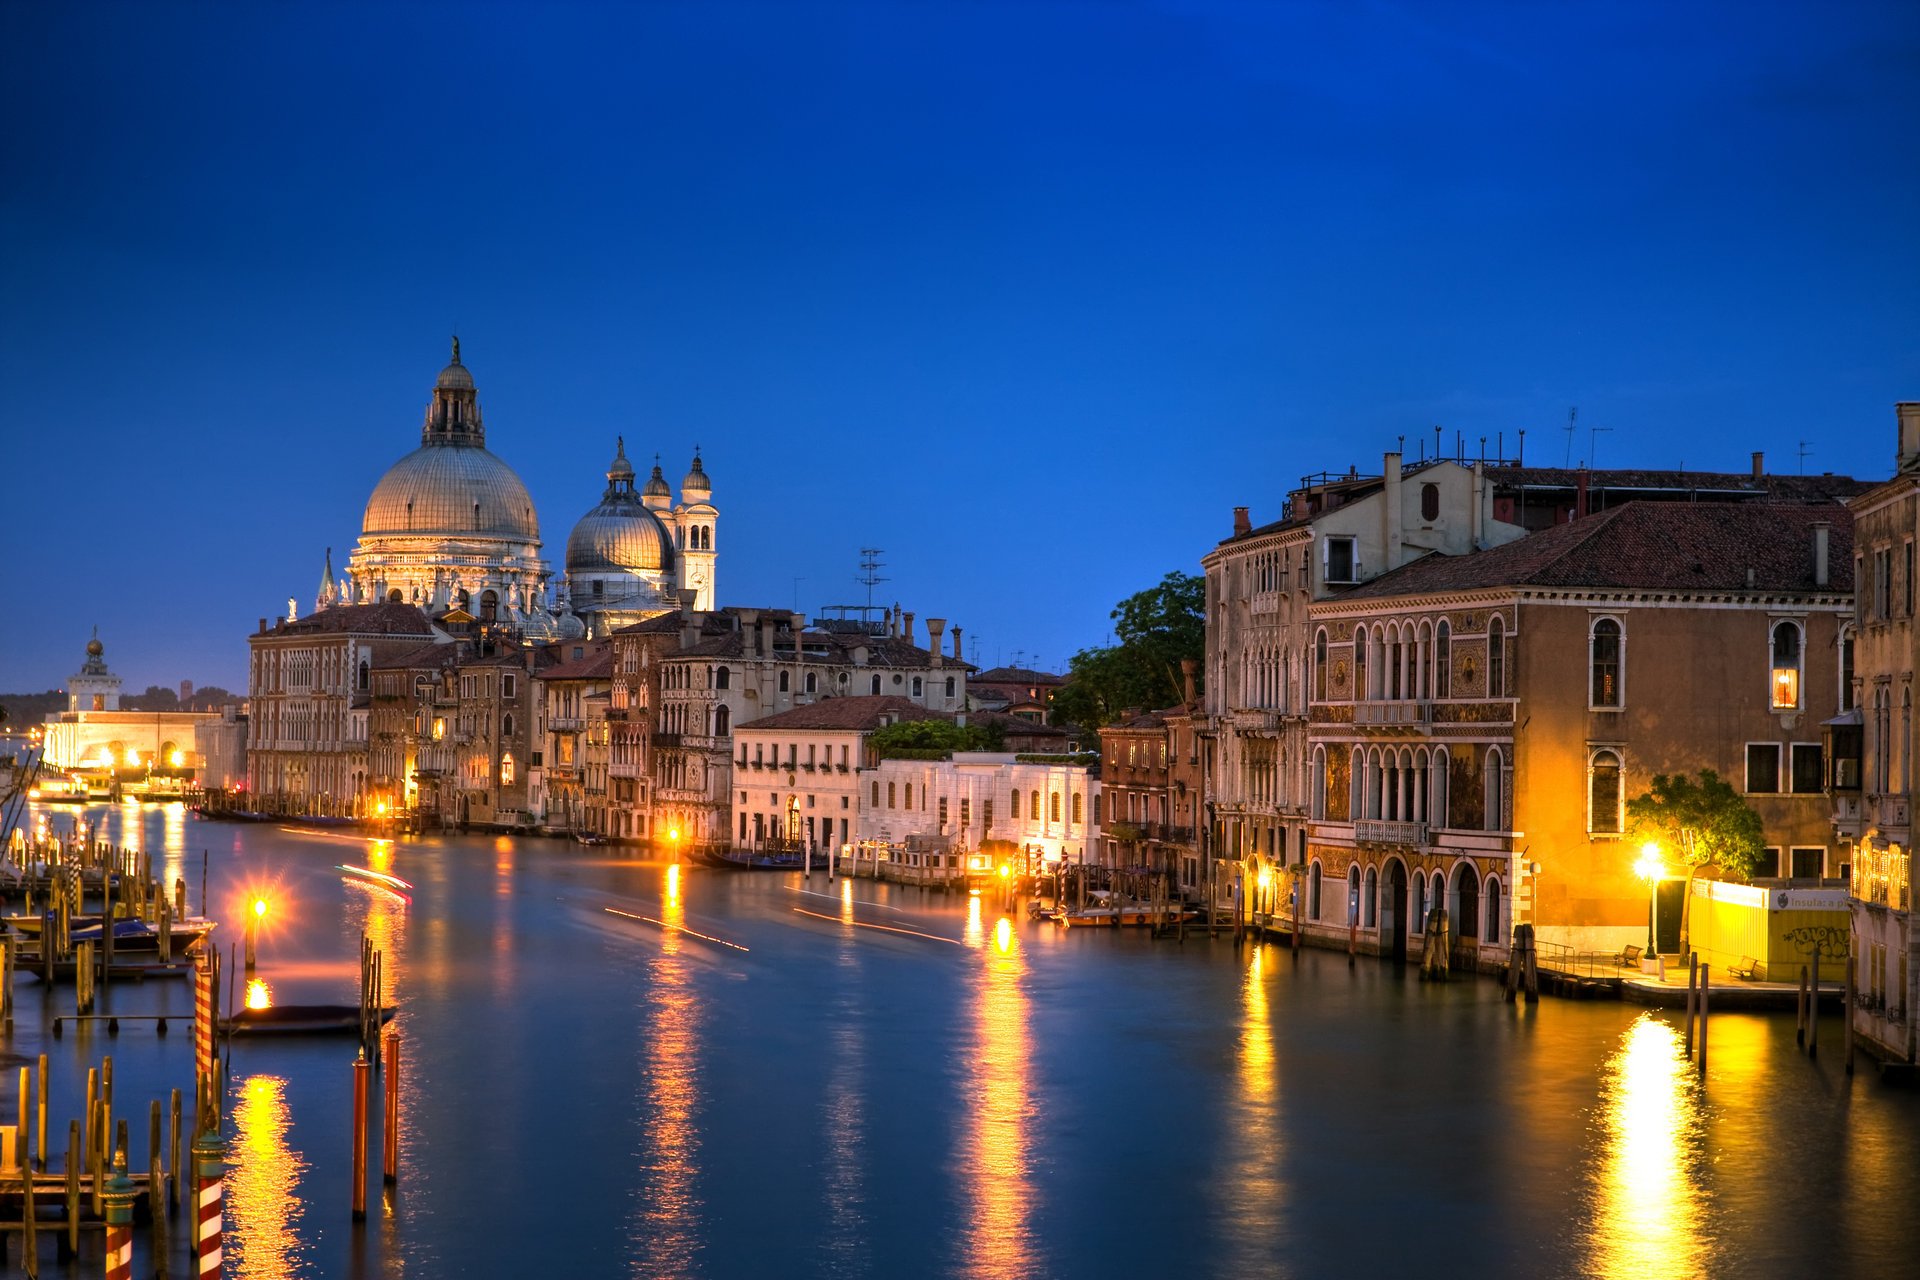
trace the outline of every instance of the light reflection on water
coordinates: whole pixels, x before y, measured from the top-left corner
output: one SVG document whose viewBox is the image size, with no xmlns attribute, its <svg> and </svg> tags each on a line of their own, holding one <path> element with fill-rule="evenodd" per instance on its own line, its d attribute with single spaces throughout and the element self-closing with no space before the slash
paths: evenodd
<svg viewBox="0 0 1920 1280">
<path fill-rule="evenodd" d="M 635 1249 L 631 1270 L 636 1277 L 677 1277 L 694 1273 L 702 1208 L 695 1181 L 700 1139 L 698 1126 L 699 1008 L 693 972 L 683 949 L 684 910 L 679 865 L 668 865 L 663 872 L 659 954 L 650 963 L 650 981 L 638 1022 L 643 1034 L 637 1096 L 640 1103 L 636 1119 L 641 1139 L 636 1155 L 637 1173 L 629 1218 Z"/>
<path fill-rule="evenodd" d="M 1602 1155 L 1592 1188 L 1596 1215 L 1588 1234 L 1588 1273 L 1614 1280 L 1641 1280 L 1652 1275 L 1702 1275 L 1712 1250 L 1704 1222 L 1706 1197 L 1701 1186 L 1703 1103 L 1699 1083 L 1685 1054 L 1680 1033 L 1664 1019 L 1645 1013 L 1624 1031 L 1620 1045 L 1601 1068 L 1603 1104 L 1596 1116 Z"/>
<path fill-rule="evenodd" d="M 1275 1051 L 1269 1001 L 1267 966 L 1273 947 L 1255 944 L 1240 983 L 1240 1029 L 1236 1044 L 1234 1086 L 1226 1124 L 1232 1156 L 1222 1166 L 1226 1177 L 1219 1190 L 1225 1249 L 1231 1272 L 1253 1275 L 1273 1265 L 1287 1192 L 1280 1173 L 1283 1138 Z"/>
<path fill-rule="evenodd" d="M 966 1119 L 959 1156 L 963 1226 L 961 1231 L 959 1273 L 984 1280 L 1028 1276 L 1037 1268 L 1031 1218 L 1037 1193 L 1029 1160 L 1030 1145 L 1038 1140 L 1034 1082 L 1031 1078 L 1030 1008 L 1025 986 L 1026 960 L 1010 924 L 1003 918 L 996 924 L 990 946 L 982 925 L 980 897 L 972 897 L 964 939 L 985 953 L 976 985 L 973 1040 L 968 1049 L 970 1069 L 964 1077 Z"/>
<path fill-rule="evenodd" d="M 827 1232 L 823 1247 L 826 1273 L 839 1277 L 862 1277 L 871 1271 L 871 1242 L 868 1238 L 868 1205 L 863 1165 L 866 1129 L 861 1083 L 868 1069 L 861 1005 L 865 993 L 861 978 L 853 880 L 842 877 L 839 916 L 845 925 L 835 958 L 835 1004 L 823 1107 L 826 1148 L 825 1207 Z"/>
<path fill-rule="evenodd" d="M 299 1185 L 308 1163 L 287 1141 L 292 1120 L 286 1097 L 287 1081 L 277 1076 L 257 1074 L 237 1081 L 238 1102 L 232 1109 L 233 1138 L 225 1184 L 228 1228 L 223 1241 L 229 1275 L 258 1280 L 281 1280 L 305 1273 L 311 1249 L 298 1233 L 304 1208 Z"/>
</svg>

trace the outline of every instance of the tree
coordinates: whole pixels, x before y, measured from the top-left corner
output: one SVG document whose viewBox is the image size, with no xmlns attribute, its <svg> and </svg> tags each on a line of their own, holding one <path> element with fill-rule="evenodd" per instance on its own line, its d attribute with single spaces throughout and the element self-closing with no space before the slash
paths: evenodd
<svg viewBox="0 0 1920 1280">
<path fill-rule="evenodd" d="M 960 726 L 945 720 L 899 721 L 877 729 L 868 737 L 868 745 L 878 758 L 941 758 L 954 751 L 998 751 L 1004 746 L 1001 731 L 995 726 L 974 725 Z"/>
<path fill-rule="evenodd" d="M 1184 693 L 1182 659 L 1200 660 L 1204 651 L 1205 619 L 1205 583 L 1202 577 L 1176 571 L 1168 574 L 1156 585 L 1122 600 L 1110 614 L 1114 624 L 1116 644 L 1080 650 L 1069 662 L 1068 680 L 1052 701 L 1053 723 L 1077 725 L 1089 734 L 1117 719 L 1125 709 L 1166 707 L 1180 703 Z"/>
<path fill-rule="evenodd" d="M 1698 869 L 1711 865 L 1730 877 L 1749 880 L 1764 848 L 1764 828 L 1759 816 L 1715 770 L 1702 769 L 1694 780 L 1683 774 L 1655 776 L 1648 792 L 1627 802 L 1628 836 L 1634 844 L 1657 843 L 1663 856 L 1680 858 L 1689 867 L 1682 907 L 1681 930 L 1683 950 L 1687 939 L 1692 882 Z"/>
</svg>

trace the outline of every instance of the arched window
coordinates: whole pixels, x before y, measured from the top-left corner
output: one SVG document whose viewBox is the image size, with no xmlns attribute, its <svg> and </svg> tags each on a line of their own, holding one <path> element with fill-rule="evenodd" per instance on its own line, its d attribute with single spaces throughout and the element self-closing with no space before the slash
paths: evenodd
<svg viewBox="0 0 1920 1280">
<path fill-rule="evenodd" d="M 730 668 L 723 666 L 716 668 L 715 677 L 715 687 L 722 690 L 730 688 Z"/>
<path fill-rule="evenodd" d="M 1624 640 L 1621 624 L 1613 618 L 1600 618 L 1593 623 L 1590 633 L 1590 707 L 1596 709 L 1619 709 L 1623 704 L 1622 676 Z"/>
<path fill-rule="evenodd" d="M 1350 865 L 1347 877 L 1348 899 L 1347 920 L 1348 924 L 1357 924 L 1360 918 L 1361 906 L 1361 875 L 1359 865 Z"/>
<path fill-rule="evenodd" d="M 1504 620 L 1497 614 L 1490 618 L 1488 636 L 1488 696 L 1497 698 L 1507 696 L 1507 671 Z"/>
<path fill-rule="evenodd" d="M 1083 821 L 1083 793 L 1076 792 L 1072 794 L 1071 809 L 1071 823 L 1079 826 Z"/>
<path fill-rule="evenodd" d="M 1315 819 L 1325 820 L 1326 816 L 1326 802 L 1328 783 L 1328 759 L 1325 747 L 1318 744 L 1314 750 L 1312 765 L 1312 791 L 1310 805 L 1310 816 Z"/>
<path fill-rule="evenodd" d="M 511 739 L 514 733 L 514 717 L 510 712 L 502 715 L 501 732 L 503 739 Z"/>
<path fill-rule="evenodd" d="M 1328 639 L 1326 630 L 1322 627 L 1316 633 L 1313 657 L 1313 696 L 1315 701 L 1325 701 L 1328 696 Z"/>
<path fill-rule="evenodd" d="M 1771 644 L 1771 706 L 1776 709 L 1792 709 L 1799 707 L 1800 699 L 1802 636 L 1800 627 L 1792 621 L 1782 621 L 1773 626 Z"/>
<path fill-rule="evenodd" d="M 1409 896 L 1410 907 L 1409 926 L 1414 933 L 1424 932 L 1427 906 L 1426 901 L 1426 880 L 1423 874 L 1417 871 L 1411 877 Z"/>
<path fill-rule="evenodd" d="M 1040 791 L 1034 788 L 1029 795 L 1029 821 L 1039 821 L 1041 817 Z"/>
<path fill-rule="evenodd" d="M 876 673 L 871 676 L 871 693 L 877 695 L 881 693 L 882 687 L 882 679 L 880 674 Z"/>
<path fill-rule="evenodd" d="M 1308 877 L 1307 917 L 1312 920 L 1318 920 L 1320 916 L 1322 891 L 1322 866 L 1317 859 L 1310 866 Z"/>
<path fill-rule="evenodd" d="M 947 698 L 951 698 L 955 695 L 956 689 L 956 680 L 952 677 L 947 677 L 945 681 L 945 694 Z"/>
<path fill-rule="evenodd" d="M 916 697 L 921 697 L 923 693 L 923 678 L 919 676 L 914 676 L 911 682 L 911 696 Z"/>
<path fill-rule="evenodd" d="M 1443 699 L 1451 696 L 1451 671 L 1450 624 L 1444 617 L 1436 624 L 1434 650 L 1434 676 L 1433 681 L 1434 697 Z"/>
<path fill-rule="evenodd" d="M 1058 823 L 1061 819 L 1061 794 L 1055 791 L 1049 793 L 1049 822 Z"/>
<path fill-rule="evenodd" d="M 1436 752 L 1433 761 L 1428 823 L 1431 828 L 1450 828 L 1450 752 L 1444 747 Z"/>
<path fill-rule="evenodd" d="M 357 686 L 360 691 L 367 691 L 370 686 L 370 672 L 369 663 L 364 659 L 359 662 L 357 673 Z"/>
<path fill-rule="evenodd" d="M 1421 486 L 1421 515 L 1423 520 L 1431 522 L 1438 518 L 1440 511 L 1440 490 L 1438 484 L 1429 482 Z"/>
<path fill-rule="evenodd" d="M 1451 908 L 1453 936 L 1459 939 L 1477 939 L 1480 933 L 1479 882 L 1477 874 L 1471 866 L 1462 863 L 1453 877 Z"/>
<path fill-rule="evenodd" d="M 1589 781 L 1588 831 L 1598 834 L 1619 834 L 1622 829 L 1622 767 L 1620 755 L 1611 749 L 1594 751 L 1590 759 Z"/>
<path fill-rule="evenodd" d="M 1369 688 L 1367 676 L 1369 636 L 1366 628 L 1357 628 L 1354 633 L 1352 644 L 1353 654 L 1354 678 L 1351 698 L 1356 701 L 1365 700 L 1369 695 Z"/>
<path fill-rule="evenodd" d="M 1501 887 L 1498 878 L 1490 876 L 1485 882 L 1484 923 L 1483 940 L 1488 943 L 1498 943 L 1501 939 L 1500 921 Z"/>
<path fill-rule="evenodd" d="M 498 594 L 495 590 L 489 589 L 482 593 L 480 604 L 480 619 L 484 622 L 492 622 L 497 619 L 499 599 Z"/>
<path fill-rule="evenodd" d="M 402 592 L 399 588 L 389 589 L 387 596 L 387 602 L 392 603 L 404 603 L 404 597 Z"/>
<path fill-rule="evenodd" d="M 778 691 L 783 693 L 789 692 L 791 687 L 790 672 L 783 670 L 779 672 L 777 685 Z"/>
<path fill-rule="evenodd" d="M 503 753 L 499 768 L 499 785 L 504 786 L 513 785 L 515 778 L 515 761 L 511 752 Z"/>
<path fill-rule="evenodd" d="M 1021 807 L 1021 793 L 1017 788 L 1012 791 L 1010 799 L 1010 818 L 1017 821 L 1020 817 Z"/>
<path fill-rule="evenodd" d="M 1507 829 L 1505 817 L 1505 773 L 1503 753 L 1497 747 L 1488 749 L 1484 762 L 1484 814 L 1483 829 L 1490 831 L 1502 831 Z"/>
<path fill-rule="evenodd" d="M 719 736 L 726 736 L 730 731 L 730 708 L 724 704 L 720 704 L 715 708 L 714 717 L 714 735 Z"/>
<path fill-rule="evenodd" d="M 1376 869 L 1370 866 L 1366 870 L 1362 896 L 1363 927 L 1372 929 L 1378 926 L 1377 916 L 1378 882 Z"/>
</svg>

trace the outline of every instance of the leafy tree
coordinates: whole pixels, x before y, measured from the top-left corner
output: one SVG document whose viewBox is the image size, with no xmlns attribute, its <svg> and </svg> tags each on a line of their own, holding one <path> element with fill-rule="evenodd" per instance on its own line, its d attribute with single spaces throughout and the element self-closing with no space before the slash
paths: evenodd
<svg viewBox="0 0 1920 1280">
<path fill-rule="evenodd" d="M 1716 771 L 1702 768 L 1694 779 L 1683 774 L 1654 776 L 1648 792 L 1627 802 L 1628 836 L 1633 843 L 1657 843 L 1664 857 L 1677 857 L 1688 865 L 1687 887 L 1683 898 L 1681 931 L 1683 949 L 1687 938 L 1692 881 L 1700 867 L 1713 866 L 1729 877 L 1749 880 L 1764 848 L 1764 829 L 1760 817 Z"/>
<path fill-rule="evenodd" d="M 1125 709 L 1166 707 L 1180 703 L 1183 693 L 1182 659 L 1200 660 L 1204 651 L 1205 617 L 1205 578 L 1174 571 L 1154 586 L 1123 599 L 1109 615 L 1114 624 L 1116 644 L 1080 650 L 1069 663 L 1068 681 L 1052 699 L 1052 722 L 1077 726 L 1089 733 L 1116 720 Z"/>
<path fill-rule="evenodd" d="M 955 751 L 997 751 L 1003 747 L 1003 737 L 998 727 L 983 725 L 961 726 L 945 720 L 899 721 L 881 728 L 868 736 L 869 747 L 881 758 L 934 758 Z"/>
</svg>

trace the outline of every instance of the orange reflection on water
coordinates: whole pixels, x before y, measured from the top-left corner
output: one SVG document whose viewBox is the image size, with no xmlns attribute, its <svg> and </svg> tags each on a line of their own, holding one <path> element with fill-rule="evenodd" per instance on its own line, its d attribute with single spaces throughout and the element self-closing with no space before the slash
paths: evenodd
<svg viewBox="0 0 1920 1280">
<path fill-rule="evenodd" d="M 1596 1214 L 1588 1239 L 1588 1273 L 1603 1277 L 1641 1280 L 1654 1275 L 1697 1275 L 1705 1271 L 1709 1249 L 1703 1233 L 1705 1198 L 1697 1176 L 1703 1135 L 1702 1096 L 1678 1032 L 1667 1021 L 1646 1013 L 1625 1031 L 1621 1046 L 1602 1067 L 1601 1162 L 1594 1179 Z"/>
<path fill-rule="evenodd" d="M 983 969 L 979 982 L 970 1074 L 964 1092 L 971 1101 L 970 1120 L 961 1155 L 962 1176 L 968 1204 L 961 1243 L 961 1274 L 988 1279 L 1032 1275 L 1036 1262 L 1030 1214 L 1035 1195 L 1028 1145 L 1039 1134 L 1032 1083 L 1029 1002 L 1023 983 L 1027 965 L 1009 927 L 992 948 L 983 948 Z M 983 945 L 979 898 L 972 898 L 966 935 L 971 946 Z"/>
<path fill-rule="evenodd" d="M 1221 1190 L 1226 1251 L 1232 1273 L 1251 1274 L 1270 1268 L 1280 1233 L 1280 1210 L 1285 1197 L 1281 1176 L 1282 1135 L 1275 1049 L 1265 962 L 1273 949 L 1263 943 L 1254 945 L 1241 984 L 1241 1025 L 1236 1047 L 1236 1091 L 1231 1100 L 1229 1126 L 1233 1155 L 1223 1163 L 1229 1178 Z"/>
<path fill-rule="evenodd" d="M 253 979 L 248 982 L 245 997 L 245 1007 L 249 1009 L 267 1009 L 272 1007 L 272 995 L 270 986 L 263 980 Z"/>
<path fill-rule="evenodd" d="M 360 885 L 366 891 L 349 894 L 346 901 L 348 921 L 356 926 L 356 932 L 365 935 L 381 955 L 379 994 L 382 1004 L 395 1003 L 401 969 L 400 951 L 404 943 L 408 904 L 404 898 L 373 886 Z M 349 886 L 361 883 L 349 880 Z M 375 871 L 383 869 L 374 864 Z"/>
<path fill-rule="evenodd" d="M 232 1116 L 235 1133 L 225 1184 L 227 1228 L 223 1244 L 229 1276 L 281 1280 L 306 1271 L 305 1249 L 298 1228 L 304 1205 L 299 1193 L 300 1178 L 309 1165 L 287 1142 L 291 1118 L 286 1099 L 286 1080 L 274 1076 L 254 1075 L 238 1083 L 239 1099 Z"/>
<path fill-rule="evenodd" d="M 678 864 L 663 869 L 660 952 L 650 965 L 650 983 L 641 1020 L 646 1032 L 639 1095 L 644 1101 L 639 1118 L 642 1138 L 637 1155 L 641 1175 L 635 1187 L 635 1205 L 631 1216 L 636 1248 L 632 1271 L 637 1276 L 682 1276 L 692 1273 L 698 1243 L 697 1228 L 701 1207 L 695 1184 L 699 1136 L 697 1127 L 698 1011 L 693 975 L 683 950 L 685 909 L 681 897 Z"/>
<path fill-rule="evenodd" d="M 840 938 L 832 987 L 834 1003 L 830 1019 L 832 1058 L 825 1084 L 824 1119 L 827 1153 L 824 1187 L 827 1234 L 823 1244 L 828 1274 L 843 1276 L 867 1274 L 871 1240 L 865 1184 L 866 1156 L 865 1151 L 866 1121 L 862 1082 L 866 1073 L 862 1014 L 861 945 L 857 935 L 853 881 L 840 879 L 840 919 L 847 924 Z"/>
<path fill-rule="evenodd" d="M 982 901 L 977 891 L 969 895 L 966 921 L 963 931 L 963 942 L 970 947 L 981 947 L 984 937 Z"/>
</svg>

